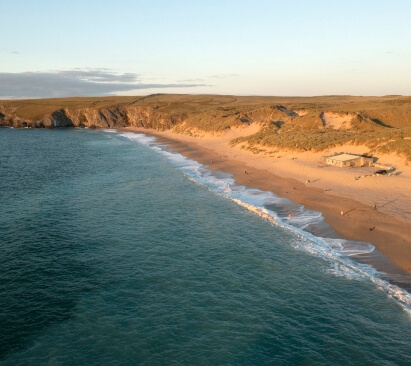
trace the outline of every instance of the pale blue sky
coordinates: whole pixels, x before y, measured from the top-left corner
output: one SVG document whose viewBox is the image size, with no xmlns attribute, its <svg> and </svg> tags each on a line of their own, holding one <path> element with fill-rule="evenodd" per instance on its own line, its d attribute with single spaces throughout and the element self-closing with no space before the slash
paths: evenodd
<svg viewBox="0 0 411 366">
<path fill-rule="evenodd" d="M 0 98 L 105 94 L 139 95 L 159 92 L 232 94 L 243 95 L 317 95 L 334 94 L 375 95 L 396 94 L 411 95 L 411 0 L 311 0 L 266 1 L 260 0 L 154 1 L 94 1 L 0 0 L 1 27 L 0 50 Z"/>
</svg>

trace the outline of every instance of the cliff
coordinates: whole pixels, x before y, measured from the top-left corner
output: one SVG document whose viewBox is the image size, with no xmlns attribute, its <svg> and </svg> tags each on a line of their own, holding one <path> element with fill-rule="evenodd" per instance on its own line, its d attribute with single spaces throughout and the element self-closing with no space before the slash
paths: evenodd
<svg viewBox="0 0 411 366">
<path fill-rule="evenodd" d="M 39 118 L 28 118 L 19 114 L 17 108 L 12 104 L 0 105 L 0 126 L 20 128 L 28 127 L 35 128 L 89 127 L 90 128 L 117 128 L 131 126 L 148 128 L 152 128 L 158 130 L 164 130 L 172 128 L 176 124 L 181 122 L 185 119 L 185 114 L 174 115 L 160 112 L 152 107 L 128 106 L 118 106 L 110 108 L 61 108 L 54 111 Z"/>
<path fill-rule="evenodd" d="M 232 141 L 233 144 L 241 143 L 245 148 L 253 148 L 258 145 L 271 146 L 302 151 L 313 150 L 319 151 L 348 142 L 367 145 L 375 151 L 388 152 L 395 152 L 411 160 L 411 97 L 396 96 L 376 97 L 333 96 L 311 97 L 248 97 L 205 95 L 171 95 L 157 94 L 144 97 L 103 97 L 0 101 L 0 126 L 20 128 L 50 128 L 73 127 L 106 128 L 138 127 L 149 128 L 161 131 L 172 129 L 176 132 L 196 136 L 206 132 L 224 133 L 234 127 L 253 125 L 258 126 L 258 132 L 252 135 L 239 137 Z"/>
</svg>

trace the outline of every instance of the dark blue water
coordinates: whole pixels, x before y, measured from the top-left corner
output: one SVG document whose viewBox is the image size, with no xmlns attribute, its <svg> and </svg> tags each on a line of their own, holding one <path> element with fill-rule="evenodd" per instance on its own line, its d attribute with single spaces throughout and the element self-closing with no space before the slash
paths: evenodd
<svg viewBox="0 0 411 366">
<path fill-rule="evenodd" d="M 193 175 L 192 165 L 130 138 L 100 131 L 74 130 L 0 130 L 0 365 L 77 365 L 81 364 L 100 365 L 166 365 L 255 364 L 296 365 L 411 365 L 411 317 L 403 304 L 378 279 L 331 251 L 327 252 L 315 239 L 255 214 L 246 202 L 242 204 L 226 197 L 216 187 L 226 179 L 203 171 L 201 176 Z"/>
</svg>

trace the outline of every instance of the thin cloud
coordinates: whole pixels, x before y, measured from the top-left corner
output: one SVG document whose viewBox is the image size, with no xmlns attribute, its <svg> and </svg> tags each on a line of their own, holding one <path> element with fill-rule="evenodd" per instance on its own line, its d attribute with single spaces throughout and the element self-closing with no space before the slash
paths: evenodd
<svg viewBox="0 0 411 366">
<path fill-rule="evenodd" d="M 166 83 L 162 84 L 148 83 L 141 83 L 139 74 L 129 73 L 117 74 L 105 69 L 74 69 L 67 70 L 44 72 L 0 73 L 0 97 L 25 98 L 33 98 L 56 97 L 80 96 L 112 95 L 118 92 L 147 89 L 182 88 L 191 88 L 201 86 L 205 84 L 187 83 Z"/>
<path fill-rule="evenodd" d="M 12 54 L 18 54 L 21 52 L 15 51 L 12 51 L 8 53 Z"/>
<path fill-rule="evenodd" d="M 195 79 L 188 79 L 178 80 L 178 82 L 203 82 L 206 80 L 199 78 Z"/>
<path fill-rule="evenodd" d="M 221 79 L 233 77 L 237 77 L 241 75 L 237 74 L 216 74 L 218 75 L 213 75 L 209 76 L 210 78 Z"/>
</svg>

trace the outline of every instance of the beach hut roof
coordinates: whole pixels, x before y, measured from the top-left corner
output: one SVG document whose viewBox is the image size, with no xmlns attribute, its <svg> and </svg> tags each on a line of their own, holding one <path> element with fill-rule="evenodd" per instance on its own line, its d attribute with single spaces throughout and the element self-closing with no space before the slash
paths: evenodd
<svg viewBox="0 0 411 366">
<path fill-rule="evenodd" d="M 344 154 L 346 153 L 338 155 L 328 157 L 328 158 L 332 158 L 333 160 L 342 161 L 342 162 L 352 160 L 361 158 L 361 156 L 349 154 Z"/>
</svg>

